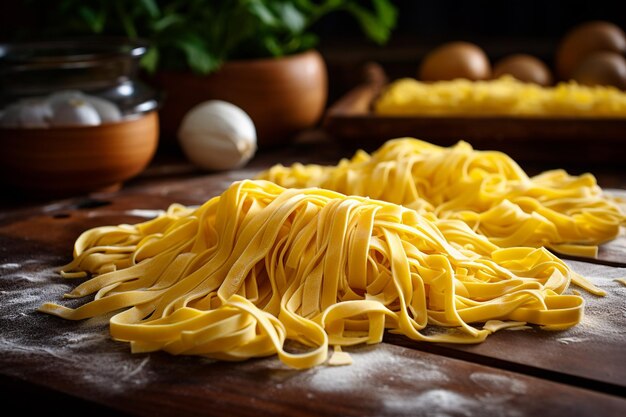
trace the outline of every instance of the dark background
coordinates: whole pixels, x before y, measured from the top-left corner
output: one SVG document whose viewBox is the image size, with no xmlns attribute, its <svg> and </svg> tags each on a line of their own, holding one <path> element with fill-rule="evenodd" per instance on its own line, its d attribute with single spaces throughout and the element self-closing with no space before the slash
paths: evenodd
<svg viewBox="0 0 626 417">
<path fill-rule="evenodd" d="M 410 36 L 424 42 L 433 40 L 440 41 L 461 38 L 506 37 L 538 37 L 550 40 L 560 37 L 564 31 L 576 24 L 588 20 L 599 19 L 612 21 L 622 27 L 626 25 L 626 4 L 623 0 L 569 1 L 506 0 L 438 1 L 414 0 L 392 0 L 399 11 L 398 26 L 394 32 L 396 36 Z M 26 7 L 23 0 L 5 1 L 0 2 L 0 39 L 9 41 L 16 30 L 34 24 L 38 19 L 38 11 Z M 324 38 L 340 36 L 354 36 L 358 29 L 355 23 L 346 16 L 338 15 L 327 16 L 317 27 L 318 31 Z"/>
<path fill-rule="evenodd" d="M 326 59 L 330 76 L 330 102 L 360 81 L 360 71 L 366 61 L 375 61 L 382 64 L 390 78 L 414 75 L 422 56 L 435 46 L 446 41 L 461 40 L 475 42 L 484 49 L 493 62 L 506 55 L 514 53 L 530 53 L 542 59 L 550 66 L 560 38 L 575 25 L 590 20 L 608 20 L 626 30 L 626 2 L 622 0 L 570 1 L 529 0 L 493 1 L 480 0 L 460 1 L 394 0 L 398 9 L 398 23 L 387 46 L 379 46 L 364 38 L 353 18 L 342 13 L 327 16 L 314 27 L 321 40 L 319 48 Z M 0 41 L 13 41 L 17 32 L 36 34 L 38 22 L 41 18 L 38 10 L 28 9 L 22 1 L 2 0 L 0 4 Z"/>
<path fill-rule="evenodd" d="M 607 20 L 626 30 L 626 1 L 570 1 L 530 0 L 490 1 L 484 0 L 462 1 L 395 0 L 398 11 L 398 23 L 388 44 L 383 47 L 377 46 L 361 37 L 355 22 L 339 14 L 328 17 L 316 27 L 321 39 L 320 49 L 326 58 L 331 74 L 331 98 L 336 98 L 337 90 L 343 90 L 360 81 L 355 75 L 367 60 L 373 60 L 382 63 L 390 78 L 415 75 L 421 59 L 430 49 L 444 42 L 460 40 L 473 42 L 481 46 L 493 62 L 507 55 L 517 53 L 527 53 L 537 56 L 552 68 L 554 54 L 563 35 L 576 25 L 591 20 Z"/>
</svg>

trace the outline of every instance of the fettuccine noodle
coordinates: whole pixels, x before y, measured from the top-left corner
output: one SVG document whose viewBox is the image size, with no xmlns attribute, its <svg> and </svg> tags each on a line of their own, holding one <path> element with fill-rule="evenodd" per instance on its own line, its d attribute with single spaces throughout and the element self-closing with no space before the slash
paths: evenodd
<svg viewBox="0 0 626 417">
<path fill-rule="evenodd" d="M 378 115 L 399 116 L 443 116 L 458 115 L 476 117 L 503 115 L 513 117 L 534 117 L 621 118 L 626 117 L 626 93 L 618 88 L 610 86 L 588 86 L 578 84 L 574 81 L 562 82 L 553 87 L 544 87 L 536 84 L 519 81 L 508 75 L 494 80 L 472 81 L 465 79 L 460 79 L 430 82 L 421 82 L 415 79 L 403 78 L 392 82 L 374 103 L 374 110 Z"/>
<path fill-rule="evenodd" d="M 133 352 L 164 350 L 173 354 L 197 354 L 230 361 L 277 354 L 284 363 L 295 368 L 307 368 L 326 362 L 329 347 L 381 342 L 385 328 L 418 341 L 471 343 L 483 341 L 491 331 L 469 325 L 494 319 L 527 322 L 551 328 L 565 328 L 577 324 L 583 315 L 584 300 L 579 296 L 564 293 L 573 279 L 595 289 L 544 248 L 515 247 L 501 248 L 473 231 L 461 220 L 439 218 L 387 202 L 314 188 L 288 190 L 270 182 L 248 180 L 234 183 L 223 194 L 196 208 L 174 205 L 157 218 L 140 224 L 98 227 L 84 232 L 75 243 L 74 260 L 62 269 L 70 276 L 93 275 L 65 296 L 75 298 L 93 295 L 93 300 L 74 309 L 46 302 L 39 310 L 74 321 L 116 311 L 109 324 L 113 339 L 130 342 Z M 447 327 L 449 332 L 432 333 L 428 324 Z"/>
<path fill-rule="evenodd" d="M 304 165 L 297 163 L 289 167 L 277 165 L 257 176 L 286 187 L 320 187 L 351 195 L 359 195 L 403 205 L 423 213 L 431 212 L 441 219 L 458 219 L 468 224 L 472 229 L 489 238 L 492 243 L 504 247 L 522 246 L 539 247 L 545 246 L 561 253 L 595 258 L 598 245 L 615 238 L 625 220 L 624 214 L 616 203 L 605 196 L 592 175 L 571 176 L 562 170 L 549 171 L 531 178 L 508 155 L 494 151 L 475 151 L 466 141 L 447 148 L 410 138 L 404 138 L 389 141 L 371 155 L 359 150 L 350 160 L 344 159 L 336 166 Z"/>
</svg>

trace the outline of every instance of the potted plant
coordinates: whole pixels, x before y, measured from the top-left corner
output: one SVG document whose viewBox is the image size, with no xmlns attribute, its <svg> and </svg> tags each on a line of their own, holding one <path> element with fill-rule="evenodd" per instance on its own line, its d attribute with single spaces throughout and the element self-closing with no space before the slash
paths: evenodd
<svg viewBox="0 0 626 417">
<path fill-rule="evenodd" d="M 261 146 L 281 143 L 295 131 L 312 126 L 319 120 L 325 106 L 327 93 L 326 69 L 322 57 L 314 50 L 318 39 L 311 29 L 320 19 L 332 13 L 342 11 L 352 15 L 369 38 L 379 43 L 385 42 L 395 23 L 396 11 L 390 0 L 359 1 L 355 0 L 65 0 L 39 1 L 41 14 L 48 17 L 42 26 L 50 33 L 57 35 L 84 34 L 123 34 L 131 38 L 141 37 L 150 41 L 152 46 L 142 61 L 142 66 L 167 96 L 161 114 L 162 130 L 166 136 L 173 136 L 184 114 L 195 104 L 210 99 L 223 99 L 242 107 L 255 121 Z"/>
</svg>

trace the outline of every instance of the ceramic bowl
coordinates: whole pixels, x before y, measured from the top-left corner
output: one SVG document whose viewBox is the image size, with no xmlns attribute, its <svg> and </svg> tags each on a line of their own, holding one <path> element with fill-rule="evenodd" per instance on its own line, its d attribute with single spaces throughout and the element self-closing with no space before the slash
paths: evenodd
<svg viewBox="0 0 626 417">
<path fill-rule="evenodd" d="M 287 142 L 294 133 L 313 126 L 318 122 L 324 110 L 327 98 L 327 75 L 324 60 L 318 52 L 313 50 L 294 55 L 278 58 L 227 61 L 216 73 L 205 76 L 195 75 L 189 72 L 163 71 L 157 73 L 153 83 L 166 94 L 161 117 L 162 136 L 170 140 L 175 139 L 178 127 L 187 111 L 201 102 L 212 99 L 218 99 L 230 102 L 240 107 L 249 114 L 255 124 L 260 148 Z"/>
<path fill-rule="evenodd" d="M 148 44 L 142 41 L 123 38 L 80 39 L 19 43 L 0 43 L 0 182 L 20 192 L 31 193 L 25 197 L 50 196 L 63 196 L 115 188 L 142 171 L 154 155 L 158 141 L 158 92 L 137 78 L 139 60 L 148 51 Z M 53 109 L 52 98 L 56 93 L 58 97 L 79 97 L 79 103 L 89 96 L 118 108 L 112 114 L 110 106 L 106 117 L 96 123 L 90 122 L 82 125 L 74 120 L 68 123 L 68 113 Z M 37 102 L 43 109 L 38 116 L 31 110 L 26 111 L 27 103 Z"/>
<path fill-rule="evenodd" d="M 140 173 L 150 162 L 157 148 L 158 140 L 158 118 L 156 110 L 114 123 L 104 124 L 97 126 L 74 127 L 43 129 L 0 129 L 0 181 L 20 192 L 35 194 L 25 197 L 50 196 L 63 196 L 119 188 L 122 183 Z"/>
</svg>

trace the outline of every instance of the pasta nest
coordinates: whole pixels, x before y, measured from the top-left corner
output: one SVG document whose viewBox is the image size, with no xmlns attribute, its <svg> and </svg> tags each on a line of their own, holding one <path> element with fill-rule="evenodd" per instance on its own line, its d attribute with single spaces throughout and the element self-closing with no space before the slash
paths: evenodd
<svg viewBox="0 0 626 417">
<path fill-rule="evenodd" d="M 572 271 L 566 264 L 544 248 L 520 247 L 501 248 L 458 219 L 437 217 L 433 212 L 422 213 L 393 203 L 316 188 L 288 189 L 264 180 L 248 180 L 234 183 L 224 193 L 195 208 L 173 205 L 159 217 L 139 224 L 98 227 L 84 232 L 76 241 L 73 261 L 62 269 L 66 277 L 92 276 L 65 296 L 72 298 L 92 296 L 91 300 L 74 309 L 54 303 L 43 304 L 39 310 L 68 319 L 80 319 L 116 312 L 109 321 L 112 338 L 130 343 L 133 352 L 164 350 L 173 354 L 194 354 L 232 361 L 277 354 L 284 363 L 295 368 L 308 368 L 325 362 L 329 347 L 381 342 L 385 329 L 418 341 L 472 343 L 483 341 L 490 332 L 471 325 L 493 319 L 522 321 L 557 329 L 575 325 L 582 319 L 584 300 L 578 295 L 564 294 L 572 281 L 595 292 L 596 288 Z"/>
<path fill-rule="evenodd" d="M 388 141 L 371 155 L 360 150 L 350 159 L 343 159 L 335 166 L 305 165 L 298 163 L 288 167 L 279 164 L 259 174 L 257 178 L 271 181 L 286 187 L 319 187 L 336 191 L 349 195 L 358 195 L 383 200 L 411 208 L 421 213 L 433 213 L 440 219 L 459 219 L 498 246 L 507 247 L 520 246 L 547 247 L 560 253 L 586 257 L 596 257 L 599 245 L 618 236 L 626 218 L 617 202 L 604 194 L 593 175 L 570 176 L 563 170 L 552 170 L 530 178 L 515 161 L 505 154 L 497 151 L 476 151 L 467 143 L 462 141 L 451 147 L 442 147 L 412 138 L 400 138 Z"/>
</svg>

